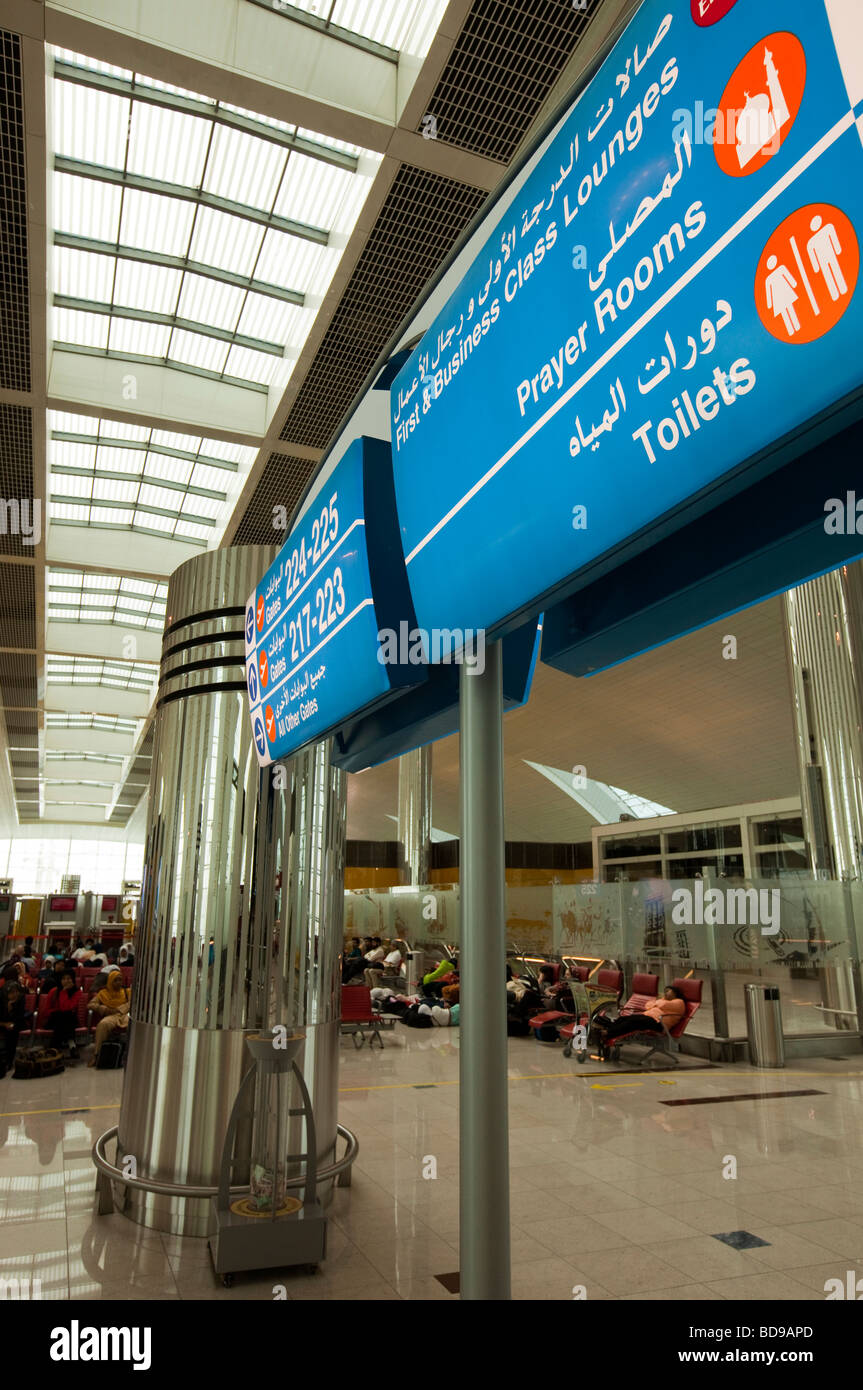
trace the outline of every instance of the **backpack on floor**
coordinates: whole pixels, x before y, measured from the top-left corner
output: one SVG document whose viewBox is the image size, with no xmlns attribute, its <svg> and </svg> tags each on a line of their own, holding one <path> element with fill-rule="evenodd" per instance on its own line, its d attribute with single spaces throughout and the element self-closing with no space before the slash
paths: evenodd
<svg viewBox="0 0 863 1390">
<path fill-rule="evenodd" d="M 122 1066 L 125 1050 L 123 1043 L 116 1041 L 105 1041 L 101 1047 L 97 1063 L 97 1069 L 117 1069 Z"/>
</svg>

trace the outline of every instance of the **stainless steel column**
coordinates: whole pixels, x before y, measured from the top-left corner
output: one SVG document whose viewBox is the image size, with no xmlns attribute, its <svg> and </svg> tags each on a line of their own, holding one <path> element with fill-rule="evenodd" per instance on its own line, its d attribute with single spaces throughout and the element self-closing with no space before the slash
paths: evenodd
<svg viewBox="0 0 863 1390">
<path fill-rule="evenodd" d="M 863 878 L 863 563 L 855 562 L 789 591 L 783 598 L 805 832 L 812 867 L 833 878 Z"/>
<path fill-rule="evenodd" d="M 460 1284 L 462 1299 L 506 1300 L 510 1298 L 510 1251 L 507 1048 L 505 977 L 505 856 L 504 843 L 501 644 L 497 642 L 487 645 L 485 671 L 471 674 L 466 666 L 460 667 L 461 931 L 460 972 Z"/>
<path fill-rule="evenodd" d="M 308 1034 L 301 1066 L 319 1113 L 319 1155 L 328 1158 L 335 1144 L 337 995 L 343 880 L 344 798 L 326 796 L 328 754 L 316 752 L 283 769 L 258 769 L 245 702 L 243 623 L 246 599 L 274 555 L 269 547 L 240 547 L 207 553 L 180 567 L 170 580 L 157 706 L 140 922 L 138 932 L 130 1049 L 120 1117 L 118 1154 L 134 1157 L 137 1174 L 176 1183 L 214 1185 L 229 1113 L 245 1066 L 243 1031 L 300 1022 Z M 184 1234 L 206 1235 L 209 1218 L 207 1201 L 128 1192 L 125 1213 L 142 1225 Z M 314 905 L 295 902 L 291 895 L 314 891 Z"/>
<path fill-rule="evenodd" d="M 400 858 L 403 883 L 412 886 L 428 885 L 429 879 L 431 841 L 432 765 L 432 749 L 430 744 L 402 755 L 399 760 L 398 777 L 398 836 L 400 844 Z"/>
</svg>

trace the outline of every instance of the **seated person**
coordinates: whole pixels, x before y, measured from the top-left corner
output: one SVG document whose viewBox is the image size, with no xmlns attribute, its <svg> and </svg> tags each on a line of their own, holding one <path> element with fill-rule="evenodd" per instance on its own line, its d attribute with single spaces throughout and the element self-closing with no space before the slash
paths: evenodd
<svg viewBox="0 0 863 1390">
<path fill-rule="evenodd" d="M 82 965 L 87 963 L 95 953 L 93 938 L 88 938 L 85 944 L 72 952 L 72 959 Z"/>
<path fill-rule="evenodd" d="M 75 978 L 75 968 L 61 957 L 56 957 L 48 968 L 40 972 L 40 993 L 47 993 L 56 988 L 61 987 L 62 976 L 68 972 Z"/>
<path fill-rule="evenodd" d="M 365 960 L 367 964 L 373 964 L 379 961 L 383 961 L 385 954 L 380 938 L 366 938 L 370 945 L 370 949 L 365 954 Z"/>
<path fill-rule="evenodd" d="M 374 963 L 367 967 L 364 973 L 365 983 L 371 987 L 379 985 L 382 974 L 397 975 L 401 973 L 403 960 L 401 952 L 394 946 L 380 961 Z"/>
<path fill-rule="evenodd" d="M 346 983 L 356 975 L 361 974 L 365 963 L 360 944 L 360 939 L 355 937 L 352 941 L 350 950 L 346 952 L 343 959 L 342 974 L 342 982 Z"/>
<path fill-rule="evenodd" d="M 96 1027 L 94 1053 L 87 1065 L 92 1067 L 97 1065 L 102 1045 L 115 1031 L 128 1029 L 129 1023 L 129 991 L 124 987 L 121 972 L 115 967 L 110 970 L 104 987 L 98 993 L 90 1005 L 91 1010 L 100 1016 L 100 1021 Z"/>
<path fill-rule="evenodd" d="M 24 993 L 16 981 L 10 979 L 0 989 L 0 1079 L 5 1076 L 6 1072 L 13 1064 L 19 1035 L 26 1018 Z"/>
<path fill-rule="evenodd" d="M 78 1054 L 74 1038 L 78 1017 L 78 1005 L 83 993 L 75 984 L 74 977 L 71 971 L 65 969 L 61 976 L 60 984 L 51 989 L 48 995 L 47 1022 L 52 1032 L 52 1045 L 62 1052 L 68 1043 L 71 1058 L 77 1058 Z"/>
<path fill-rule="evenodd" d="M 611 1021 L 601 1016 L 595 1016 L 594 1025 L 603 1045 L 603 1056 L 616 1038 L 633 1032 L 650 1032 L 663 1033 L 665 1024 L 672 1029 L 681 1019 L 687 1010 L 683 993 L 675 986 L 667 986 L 663 992 L 663 996 L 646 1007 L 644 1013 L 621 1016 Z"/>
</svg>

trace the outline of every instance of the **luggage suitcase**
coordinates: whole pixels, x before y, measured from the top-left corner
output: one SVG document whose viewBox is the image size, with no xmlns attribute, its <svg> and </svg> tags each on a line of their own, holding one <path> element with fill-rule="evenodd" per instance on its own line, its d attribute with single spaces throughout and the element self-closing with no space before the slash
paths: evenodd
<svg viewBox="0 0 863 1390">
<path fill-rule="evenodd" d="M 123 1043 L 109 1040 L 103 1043 L 100 1050 L 96 1069 L 117 1069 L 122 1067 L 125 1049 Z"/>
</svg>

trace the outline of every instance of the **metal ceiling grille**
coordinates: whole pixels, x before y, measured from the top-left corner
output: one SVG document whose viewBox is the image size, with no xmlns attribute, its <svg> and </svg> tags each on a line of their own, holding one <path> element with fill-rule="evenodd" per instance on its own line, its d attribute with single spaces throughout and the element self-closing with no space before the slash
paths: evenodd
<svg viewBox="0 0 863 1390">
<path fill-rule="evenodd" d="M 124 780 L 118 791 L 117 799 L 107 819 L 109 825 L 124 826 L 143 795 L 148 789 L 150 777 L 155 727 L 155 722 L 151 720 L 135 755 L 131 760 Z"/>
<path fill-rule="evenodd" d="M 11 555 L 33 558 L 34 552 L 33 539 L 39 540 L 33 525 L 37 519 L 36 502 L 33 496 L 32 412 L 28 407 L 1 404 L 0 409 L 0 555 Z M 5 284 L 3 293 L 0 297 L 0 352 L 2 352 L 2 325 Z M 38 510 L 40 528 L 43 519 L 40 500 Z"/>
<path fill-rule="evenodd" d="M 426 109 L 435 119 L 438 140 L 508 164 L 548 94 L 564 68 L 599 5 L 599 0 L 588 0 L 586 9 L 579 9 L 569 0 L 479 0 L 474 4 Z"/>
<path fill-rule="evenodd" d="M 35 598 L 34 567 L 29 565 L 5 563 L 0 565 L 0 647 L 36 649 Z"/>
<path fill-rule="evenodd" d="M 8 745 L 13 749 L 37 750 L 38 746 L 38 717 L 36 711 L 16 710 L 5 711 L 5 719 Z"/>
<path fill-rule="evenodd" d="M 318 465 L 308 460 L 277 452 L 270 454 L 252 499 L 234 538 L 233 544 L 248 544 L 261 543 L 280 544 L 285 534 L 274 529 L 274 507 L 284 506 L 289 521 L 310 479 Z"/>
<path fill-rule="evenodd" d="M 37 702 L 37 671 L 35 654 L 0 652 L 0 691 L 5 709 L 35 709 Z"/>
<path fill-rule="evenodd" d="M 324 449 L 381 351 L 431 276 L 486 197 L 482 190 L 405 164 L 400 169 L 286 421 L 280 437 Z"/>
<path fill-rule="evenodd" d="M 0 29 L 0 253 L 2 257 L 3 289 L 0 299 L 0 387 L 22 391 L 31 390 L 29 325 L 28 261 L 21 54 L 21 39 L 16 35 Z"/>
</svg>

